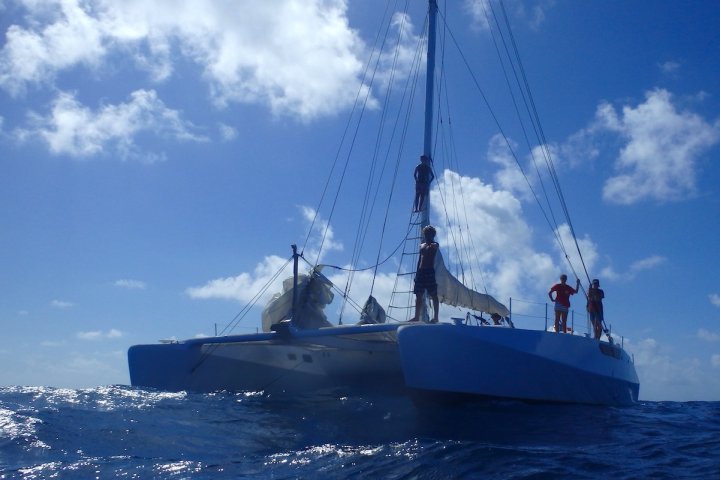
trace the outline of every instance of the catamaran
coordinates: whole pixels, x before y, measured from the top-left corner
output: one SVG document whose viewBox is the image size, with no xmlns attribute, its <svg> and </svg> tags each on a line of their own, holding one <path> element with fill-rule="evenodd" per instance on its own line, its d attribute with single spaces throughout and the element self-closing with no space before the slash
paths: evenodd
<svg viewBox="0 0 720 480">
<path fill-rule="evenodd" d="M 421 316 L 415 319 L 412 283 L 421 229 L 430 224 L 430 196 L 426 197 L 417 212 L 411 212 L 403 238 L 394 291 L 387 309 L 381 307 L 370 291 L 357 324 L 330 323 L 324 310 L 333 299 L 333 284 L 323 272 L 329 267 L 315 262 L 307 274 L 299 274 L 299 262 L 307 260 L 295 245 L 288 263 L 293 265 L 293 275 L 283 282 L 283 291 L 272 297 L 262 313 L 263 333 L 218 336 L 131 346 L 128 355 L 131 385 L 166 390 L 217 391 L 307 392 L 330 388 L 350 391 L 390 389 L 426 398 L 492 397 L 539 401 L 619 405 L 637 402 L 639 383 L 632 359 L 608 332 L 607 340 L 599 340 L 583 334 L 514 328 L 511 310 L 481 289 L 469 287 L 448 269 L 441 253 L 434 258 L 439 301 L 466 314 L 434 324 L 427 323 L 427 298 L 423 298 Z M 418 43 L 425 51 L 425 79 L 423 155 L 433 167 L 437 149 L 433 126 L 441 116 L 435 114 L 436 79 L 445 80 L 436 70 L 437 0 L 428 0 L 426 38 Z M 367 184 L 367 192 L 378 189 L 382 175 L 373 169 Z M 412 102 L 404 97 L 397 118 L 409 118 Z M 406 92 L 412 98 L 413 82 L 408 82 Z M 418 55 L 414 65 L 419 72 L 422 56 Z M 348 284 L 357 268 L 348 268 Z M 359 225 L 368 223 L 365 208 Z M 345 301 L 349 297 L 347 288 L 340 293 Z M 401 141 L 396 158 L 403 158 Z M 354 254 L 353 264 L 357 264 L 360 256 Z M 408 300 L 398 301 L 402 292 Z"/>
</svg>

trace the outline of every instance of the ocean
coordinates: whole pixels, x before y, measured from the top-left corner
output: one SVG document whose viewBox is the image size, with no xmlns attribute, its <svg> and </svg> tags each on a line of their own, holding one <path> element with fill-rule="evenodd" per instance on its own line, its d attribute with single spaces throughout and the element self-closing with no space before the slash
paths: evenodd
<svg viewBox="0 0 720 480">
<path fill-rule="evenodd" d="M 720 402 L 646 402 L 624 408 L 537 404 L 503 401 L 488 401 L 458 405 L 424 405 L 418 409 L 408 397 L 387 395 L 342 396 L 330 394 L 296 398 L 266 396 L 256 393 L 166 393 L 121 386 L 86 389 L 66 389 L 42 387 L 0 387 L 0 479 L 154 479 L 200 479 L 209 478 L 276 479 L 315 478 L 449 479 L 472 478 L 505 479 L 663 479 L 720 479 Z"/>
</svg>

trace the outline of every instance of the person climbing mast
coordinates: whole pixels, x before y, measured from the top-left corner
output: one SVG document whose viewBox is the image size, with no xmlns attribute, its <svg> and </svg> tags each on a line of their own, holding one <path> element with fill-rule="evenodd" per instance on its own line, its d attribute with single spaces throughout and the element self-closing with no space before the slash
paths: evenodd
<svg viewBox="0 0 720 480">
<path fill-rule="evenodd" d="M 425 200 L 429 194 L 430 184 L 435 177 L 432 170 L 428 156 L 422 154 L 421 160 L 415 169 L 414 174 L 416 185 L 416 192 L 414 201 L 413 212 L 421 212 L 425 204 Z"/>
</svg>

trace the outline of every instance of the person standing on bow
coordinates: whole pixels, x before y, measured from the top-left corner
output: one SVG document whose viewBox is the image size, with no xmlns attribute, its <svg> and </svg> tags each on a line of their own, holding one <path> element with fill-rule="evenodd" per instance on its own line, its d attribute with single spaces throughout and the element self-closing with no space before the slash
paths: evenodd
<svg viewBox="0 0 720 480">
<path fill-rule="evenodd" d="M 437 293 L 434 264 L 439 245 L 435 240 L 436 231 L 434 227 L 429 225 L 423 228 L 423 236 L 424 242 L 420 246 L 419 256 L 414 286 L 414 292 L 416 296 L 415 317 L 410 321 L 416 321 L 420 320 L 420 313 L 424 294 L 426 290 L 432 301 L 434 313 L 431 322 L 438 323 L 439 303 Z"/>
<path fill-rule="evenodd" d="M 416 184 L 416 191 L 413 209 L 414 212 L 420 212 L 424 205 L 425 200 L 429 194 L 430 183 L 435 178 L 430 164 L 429 159 L 426 155 L 422 155 L 421 160 L 415 169 L 414 173 L 414 177 Z"/>
<path fill-rule="evenodd" d="M 604 291 L 599 288 L 599 279 L 593 279 L 588 291 L 587 311 L 588 311 L 590 320 L 593 327 L 594 338 L 600 340 L 603 329 L 603 324 L 604 320 L 603 307 Z"/>
<path fill-rule="evenodd" d="M 567 318 L 570 305 L 570 296 L 577 293 L 580 285 L 580 281 L 578 278 L 574 289 L 570 286 L 566 284 L 567 279 L 567 275 L 563 274 L 560 277 L 560 283 L 554 285 L 550 290 L 548 294 L 550 300 L 554 302 L 555 320 L 555 332 L 561 332 L 565 333 L 567 328 Z M 555 297 L 553 298 L 553 292 L 555 292 Z"/>
</svg>

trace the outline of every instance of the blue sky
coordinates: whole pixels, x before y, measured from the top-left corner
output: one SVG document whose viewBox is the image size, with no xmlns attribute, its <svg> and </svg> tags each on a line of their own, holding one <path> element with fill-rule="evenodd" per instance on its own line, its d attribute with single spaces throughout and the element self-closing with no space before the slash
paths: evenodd
<svg viewBox="0 0 720 480">
<path fill-rule="evenodd" d="M 0 1 L 0 257 L 1 385 L 44 385 L 76 387 L 129 383 L 125 355 L 129 345 L 209 334 L 227 324 L 290 256 L 290 243 L 304 244 L 316 207 L 319 215 L 305 251 L 309 259 L 319 246 L 318 226 L 330 225 L 322 260 L 338 265 L 349 265 L 357 221 L 355 195 L 330 216 L 327 205 L 317 206 L 385 9 L 384 2 L 302 1 L 241 2 L 219 1 Z M 715 2 L 633 1 L 591 2 L 507 0 L 505 4 L 586 264 L 605 290 L 607 319 L 636 360 L 644 400 L 720 400 L 720 292 L 717 241 L 720 230 L 720 90 L 720 6 Z M 447 170 L 437 154 L 433 202 L 449 184 L 461 184 L 467 197 L 473 238 L 487 290 L 503 301 L 509 297 L 544 302 L 549 288 L 563 271 L 572 276 L 497 129 L 473 102 L 480 98 L 468 81 L 460 88 L 452 118 L 460 167 Z M 493 103 L 504 87 L 480 1 L 456 1 L 444 16 L 471 64 L 482 67 L 477 79 Z M 392 32 L 402 31 L 395 81 L 401 86 L 411 74 L 412 54 L 424 22 L 425 2 L 412 0 L 406 18 L 395 16 Z M 407 135 L 399 173 L 409 179 L 397 187 L 393 208 L 406 213 L 412 202 L 412 172 L 423 146 L 418 120 Z M 382 87 L 391 80 L 387 57 L 380 64 L 364 120 L 378 120 L 383 110 Z M 390 295 L 392 267 L 380 272 L 374 292 L 381 301 Z M 235 332 L 256 332 L 260 316 L 256 307 Z M 510 126 L 505 131 L 512 146 L 524 144 L 521 131 Z M 372 140 L 358 141 L 357 155 L 372 157 Z M 404 223 L 389 229 L 385 249 L 396 242 Z M 349 170 L 349 189 L 363 172 L 361 163 Z M 356 263 L 372 265 L 376 256 L 369 247 Z M 371 284 L 367 273 L 354 281 L 359 291 Z M 510 109 L 497 100 L 502 123 Z M 451 242 L 440 227 L 441 246 Z M 529 154 L 521 152 L 519 162 L 527 165 Z"/>
</svg>

